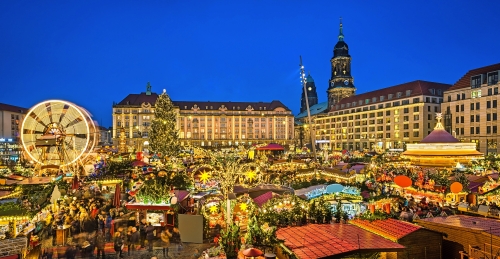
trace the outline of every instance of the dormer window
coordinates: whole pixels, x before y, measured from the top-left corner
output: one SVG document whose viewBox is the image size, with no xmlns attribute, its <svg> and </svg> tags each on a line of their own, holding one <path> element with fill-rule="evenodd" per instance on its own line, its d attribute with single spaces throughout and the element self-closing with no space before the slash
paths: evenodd
<svg viewBox="0 0 500 259">
<path fill-rule="evenodd" d="M 442 90 L 441 89 L 437 89 L 437 95 L 441 96 L 442 94 Z"/>
<path fill-rule="evenodd" d="M 472 76 L 471 79 L 471 87 L 472 89 L 481 87 L 482 80 L 482 76 L 484 75 L 475 75 L 477 76 Z"/>
<path fill-rule="evenodd" d="M 362 105 L 363 103 L 363 101 L 361 100 L 359 100 L 358 105 Z"/>
<path fill-rule="evenodd" d="M 352 102 L 352 105 L 353 107 L 356 106 L 356 102 Z"/>
<path fill-rule="evenodd" d="M 493 71 L 495 72 L 490 72 L 487 74 L 488 84 L 489 85 L 494 85 L 498 83 L 499 73 L 499 71 Z"/>
<path fill-rule="evenodd" d="M 406 90 L 406 95 L 407 97 L 411 95 L 411 90 Z"/>
<path fill-rule="evenodd" d="M 388 94 L 388 100 L 391 100 L 393 96 L 393 94 Z"/>
<path fill-rule="evenodd" d="M 380 96 L 379 99 L 380 101 L 384 101 L 384 96 Z"/>
<path fill-rule="evenodd" d="M 435 89 L 431 89 L 433 88 L 429 89 L 430 93 L 433 95 L 435 95 Z"/>
<path fill-rule="evenodd" d="M 370 99 L 365 99 L 365 104 L 369 104 L 370 103 Z"/>
<path fill-rule="evenodd" d="M 401 92 L 397 92 L 397 98 L 398 98 L 402 97 L 402 93 Z"/>
<path fill-rule="evenodd" d="M 377 100 L 377 98 L 375 97 L 372 98 L 372 103 L 375 103 Z"/>
</svg>

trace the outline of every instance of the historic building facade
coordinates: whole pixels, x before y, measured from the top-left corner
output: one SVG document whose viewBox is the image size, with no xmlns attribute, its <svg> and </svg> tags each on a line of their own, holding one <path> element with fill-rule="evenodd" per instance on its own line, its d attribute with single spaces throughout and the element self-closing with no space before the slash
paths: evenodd
<svg viewBox="0 0 500 259">
<path fill-rule="evenodd" d="M 500 63 L 493 65 L 470 70 L 463 76 L 450 88 L 445 92 L 444 101 L 441 108 L 444 115 L 444 126 L 446 130 L 460 140 L 466 142 L 475 142 L 479 151 L 485 154 L 497 154 L 499 150 L 498 144 L 500 140 L 498 136 L 498 130 L 500 126 L 498 118 L 499 89 Z"/>
<path fill-rule="evenodd" d="M 334 150 L 354 150 L 395 149 L 404 150 L 406 143 L 415 143 L 421 140 L 431 132 L 435 124 L 435 114 L 440 111 L 444 91 L 451 86 L 446 84 L 422 81 L 419 80 L 378 90 L 344 98 L 337 102 L 329 112 L 327 116 L 316 118 L 316 142 Z"/>
<path fill-rule="evenodd" d="M 283 144 L 292 144 L 294 131 L 293 116 L 292 111 L 279 101 L 274 100 L 270 102 L 216 102 L 206 101 L 202 102 L 192 101 L 172 101 L 178 112 L 177 123 L 181 145 L 188 145 L 210 147 L 226 147 L 242 145 L 274 143 Z M 113 142 L 116 147 L 119 141 L 120 130 L 124 128 L 129 151 L 139 151 L 147 148 L 149 131 L 154 114 L 154 107 L 158 94 L 151 92 L 151 87 L 148 82 L 147 91 L 139 94 L 130 94 L 120 102 L 113 105 Z"/>
<path fill-rule="evenodd" d="M 22 150 L 19 139 L 22 122 L 26 113 L 28 109 L 12 105 L 0 103 L 0 167 L 14 165 L 20 158 Z"/>
</svg>

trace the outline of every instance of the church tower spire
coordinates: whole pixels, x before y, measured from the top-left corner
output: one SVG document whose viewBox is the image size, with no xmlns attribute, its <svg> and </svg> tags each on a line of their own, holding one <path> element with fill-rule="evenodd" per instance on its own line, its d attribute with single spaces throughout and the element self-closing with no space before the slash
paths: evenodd
<svg viewBox="0 0 500 259">
<path fill-rule="evenodd" d="M 340 18 L 338 41 L 334 47 L 333 53 L 333 57 L 331 59 L 331 77 L 329 81 L 329 87 L 327 91 L 328 103 L 329 109 L 332 109 L 334 105 L 344 98 L 351 96 L 355 94 L 356 89 L 353 83 L 354 80 L 351 74 L 351 57 L 349 54 L 349 49 L 347 44 L 344 40 L 342 18 Z"/>
<path fill-rule="evenodd" d="M 301 105 L 300 112 L 306 111 L 307 110 L 307 106 L 306 102 L 305 97 L 306 96 L 304 91 L 307 91 L 307 96 L 309 107 L 311 107 L 317 104 L 318 102 L 318 98 L 315 84 L 314 80 L 310 74 L 310 71 L 308 75 L 306 78 L 306 88 L 302 90 L 301 101 Z"/>
</svg>

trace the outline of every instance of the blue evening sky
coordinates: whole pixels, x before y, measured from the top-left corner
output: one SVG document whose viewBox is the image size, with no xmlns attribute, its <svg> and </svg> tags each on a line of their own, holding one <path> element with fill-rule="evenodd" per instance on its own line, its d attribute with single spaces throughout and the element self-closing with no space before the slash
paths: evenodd
<svg viewBox="0 0 500 259">
<path fill-rule="evenodd" d="M 303 57 L 304 64 L 315 80 L 320 101 L 326 101 L 326 91 L 330 74 L 330 61 L 338 34 L 339 17 L 343 17 L 345 40 L 349 46 L 352 59 L 352 72 L 357 92 L 361 93 L 419 79 L 453 84 L 468 70 L 500 62 L 500 1 L 348 1 L 244 0 L 220 1 L 216 0 L 180 1 L 169 0 L 159 1 L 36 1 L 2 0 L 0 6 L 0 102 L 29 108 L 46 99 L 61 99 L 70 101 L 88 109 L 102 126 L 111 126 L 112 101 L 118 102 L 129 94 L 143 92 L 149 80 L 154 91 L 159 93 L 165 88 L 173 100 L 212 101 L 263 101 L 280 100 L 297 114 L 300 106 L 299 54 Z"/>
</svg>

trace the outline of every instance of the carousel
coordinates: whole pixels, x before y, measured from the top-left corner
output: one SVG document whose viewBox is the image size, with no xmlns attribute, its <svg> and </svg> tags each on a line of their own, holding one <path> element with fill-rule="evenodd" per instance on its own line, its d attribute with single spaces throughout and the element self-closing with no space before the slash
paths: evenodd
<svg viewBox="0 0 500 259">
<path fill-rule="evenodd" d="M 445 167 L 453 167 L 458 163 L 465 165 L 470 164 L 471 161 L 477 159 L 483 159 L 484 157 L 482 153 L 477 151 L 476 143 L 471 143 L 461 142 L 446 131 L 441 123 L 442 113 L 437 113 L 436 117 L 438 121 L 433 131 L 418 144 L 407 144 L 407 150 L 402 153 L 402 158 L 406 158 L 410 160 L 412 165 Z"/>
</svg>

